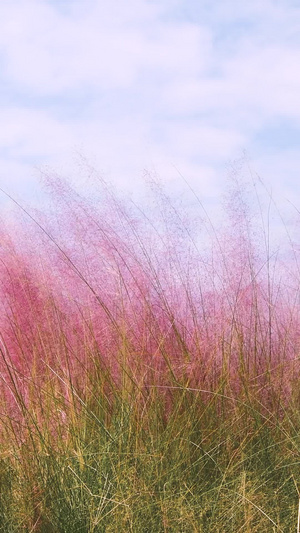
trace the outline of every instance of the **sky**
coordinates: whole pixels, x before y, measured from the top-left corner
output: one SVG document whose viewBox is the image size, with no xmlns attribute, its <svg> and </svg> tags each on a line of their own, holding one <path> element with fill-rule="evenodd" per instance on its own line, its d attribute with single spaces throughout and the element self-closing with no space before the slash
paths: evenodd
<svg viewBox="0 0 300 533">
<path fill-rule="evenodd" d="M 110 0 L 0 0 L 0 185 L 13 194 L 30 195 L 35 189 L 41 172 L 52 172 L 82 180 L 77 160 L 82 157 L 119 188 L 131 191 L 141 188 L 145 173 L 155 174 L 171 185 L 182 175 L 206 200 L 213 200 L 223 188 L 231 166 L 245 154 L 253 172 L 258 173 L 279 197 L 288 198 L 300 206 L 300 5 L 298 1 L 282 0 Z"/>
</svg>

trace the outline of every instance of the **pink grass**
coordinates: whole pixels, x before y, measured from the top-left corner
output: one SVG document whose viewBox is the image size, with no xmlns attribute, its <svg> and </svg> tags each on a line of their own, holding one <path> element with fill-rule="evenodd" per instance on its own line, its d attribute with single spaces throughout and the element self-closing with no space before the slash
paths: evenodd
<svg viewBox="0 0 300 533">
<path fill-rule="evenodd" d="M 1 389 L 3 412 L 23 428 L 29 405 L 34 420 L 48 420 L 44 411 L 51 408 L 57 419 L 64 421 L 71 403 L 82 406 L 93 398 L 96 384 L 102 387 L 109 403 L 112 389 L 129 396 L 135 391 L 142 404 L 155 385 L 167 408 L 172 400 L 172 387 L 184 387 L 222 393 L 234 398 L 253 397 L 270 409 L 279 409 L 292 400 L 293 383 L 299 376 L 299 334 L 300 330 L 298 265 L 294 251 L 272 254 L 265 228 L 257 224 L 238 187 L 230 194 L 221 228 L 215 227 L 199 202 L 190 214 L 167 197 L 161 188 L 155 186 L 149 210 L 118 199 L 103 182 L 93 198 L 78 195 L 69 185 L 55 178 L 47 180 L 53 199 L 48 215 L 16 206 L 15 222 L 3 229 L 0 252 L 1 334 Z M 203 392 L 205 402 L 210 396 Z"/>
</svg>

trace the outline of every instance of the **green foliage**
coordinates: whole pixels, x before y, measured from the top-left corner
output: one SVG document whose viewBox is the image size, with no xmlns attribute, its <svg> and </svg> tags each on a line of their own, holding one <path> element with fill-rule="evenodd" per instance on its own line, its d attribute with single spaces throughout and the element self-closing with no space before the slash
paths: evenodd
<svg viewBox="0 0 300 533">
<path fill-rule="evenodd" d="M 253 410 L 252 404 L 237 404 L 223 415 L 220 411 L 218 394 L 206 405 L 197 391 L 190 392 L 183 387 L 176 390 L 176 397 L 167 419 L 163 418 L 161 407 L 154 393 L 144 399 L 147 409 L 142 409 L 133 391 L 130 401 L 121 401 L 114 409 L 108 428 L 97 422 L 98 415 L 79 408 L 73 416 L 72 428 L 62 438 L 62 432 L 47 436 L 47 446 L 40 436 L 46 432 L 28 427 L 28 441 L 8 450 L 8 442 L 2 442 L 1 456 L 0 531 L 83 532 L 131 531 L 136 532 L 184 532 L 285 531 L 296 531 L 298 498 L 296 484 L 299 479 L 299 437 L 295 428 L 299 418 L 293 413 L 276 422 Z"/>
</svg>

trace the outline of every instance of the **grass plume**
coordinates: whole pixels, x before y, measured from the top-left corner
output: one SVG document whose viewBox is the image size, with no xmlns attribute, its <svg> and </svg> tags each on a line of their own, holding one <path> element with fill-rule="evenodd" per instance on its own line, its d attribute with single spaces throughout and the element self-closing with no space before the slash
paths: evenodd
<svg viewBox="0 0 300 533">
<path fill-rule="evenodd" d="M 189 188 L 191 212 L 158 183 L 148 178 L 151 191 L 147 207 L 119 198 L 104 181 L 96 177 L 94 194 L 79 194 L 70 184 L 54 176 L 44 176 L 51 199 L 47 213 L 29 209 L 2 191 L 15 207 L 14 221 L 2 220 L 0 259 L 1 326 L 0 360 L 0 531 L 7 532 L 172 532 L 290 532 L 299 530 L 299 456 L 300 447 L 299 386 L 300 278 L 296 244 L 288 225 L 283 250 L 272 242 L 271 219 L 277 208 L 271 196 L 265 190 L 266 210 L 255 182 L 252 196 L 237 178 L 224 197 L 224 214 L 220 227 L 214 224 L 196 193 Z"/>
</svg>

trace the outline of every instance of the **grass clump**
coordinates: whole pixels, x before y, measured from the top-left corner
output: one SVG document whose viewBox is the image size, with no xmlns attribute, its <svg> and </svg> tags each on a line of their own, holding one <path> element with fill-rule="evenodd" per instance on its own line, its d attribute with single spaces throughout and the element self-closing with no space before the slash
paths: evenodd
<svg viewBox="0 0 300 533">
<path fill-rule="evenodd" d="M 290 249 L 272 251 L 272 240 L 260 198 L 257 194 L 258 213 L 253 215 L 237 183 L 226 199 L 227 214 L 217 230 L 194 192 L 195 210 L 189 215 L 156 184 L 152 183 L 155 201 L 147 209 L 120 200 L 103 181 L 100 196 L 82 197 L 61 179 L 47 179 L 54 202 L 48 216 L 26 209 L 13 199 L 22 223 L 3 221 L 0 257 L 1 324 L 0 399 L 0 531 L 7 532 L 174 532 L 297 532 L 300 433 L 299 404 L 299 270 L 291 232 L 286 233 Z"/>
</svg>

